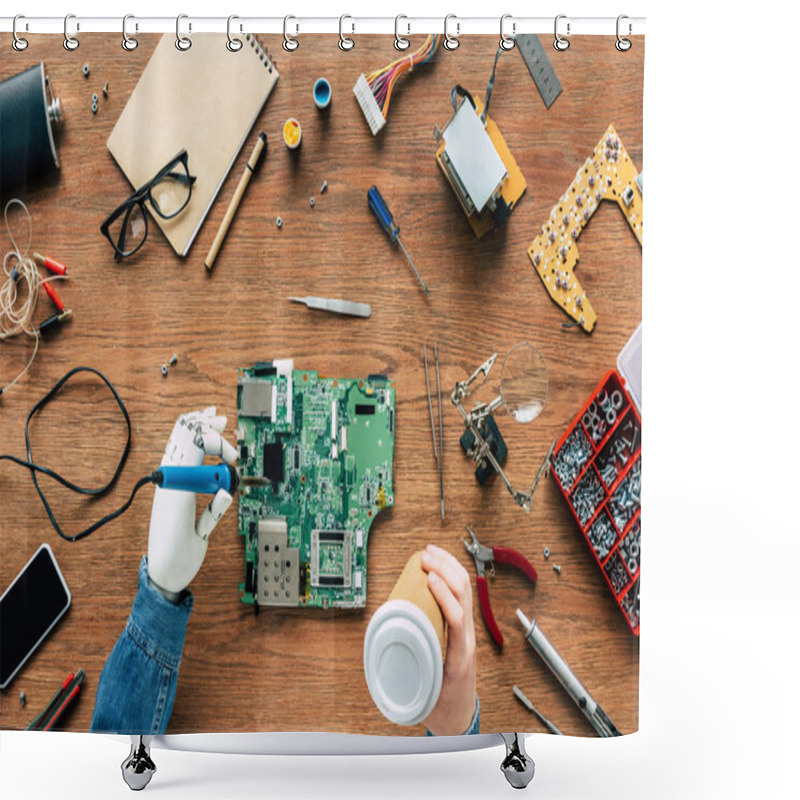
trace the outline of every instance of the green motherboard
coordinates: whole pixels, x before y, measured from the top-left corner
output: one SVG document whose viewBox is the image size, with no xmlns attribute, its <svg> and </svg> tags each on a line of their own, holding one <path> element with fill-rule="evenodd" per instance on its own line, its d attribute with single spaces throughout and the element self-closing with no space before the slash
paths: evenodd
<svg viewBox="0 0 800 800">
<path fill-rule="evenodd" d="M 365 607 L 367 588 L 367 541 L 371 524 L 381 510 L 393 505 L 393 463 L 395 412 L 395 383 L 381 374 L 362 379 L 321 378 L 316 372 L 294 370 L 292 359 L 257 364 L 239 371 L 237 389 L 239 469 L 240 482 L 238 528 L 245 541 L 245 575 L 238 591 L 243 602 L 257 606 L 300 606 L 354 608 Z"/>
</svg>

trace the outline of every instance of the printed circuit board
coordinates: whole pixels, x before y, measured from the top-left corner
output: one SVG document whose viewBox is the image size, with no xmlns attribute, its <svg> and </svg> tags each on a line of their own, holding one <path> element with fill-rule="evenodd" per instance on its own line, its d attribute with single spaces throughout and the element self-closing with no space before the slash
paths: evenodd
<svg viewBox="0 0 800 800">
<path fill-rule="evenodd" d="M 395 383 L 381 374 L 362 379 L 330 379 L 309 371 L 294 370 L 292 360 L 259 363 L 239 371 L 237 393 L 240 490 L 238 516 L 239 533 L 245 540 L 245 576 L 238 589 L 242 602 L 259 606 L 298 606 L 360 608 L 367 602 L 367 543 L 370 526 L 379 512 L 393 505 L 393 462 L 395 411 Z"/>
<path fill-rule="evenodd" d="M 596 321 L 596 313 L 575 274 L 578 258 L 577 240 L 602 201 L 609 200 L 617 203 L 641 246 L 643 231 L 643 212 L 642 175 L 637 172 L 614 127 L 610 125 L 589 158 L 578 171 L 570 186 L 551 210 L 549 219 L 528 249 L 528 255 L 552 299 L 588 333 L 592 331 Z"/>
</svg>

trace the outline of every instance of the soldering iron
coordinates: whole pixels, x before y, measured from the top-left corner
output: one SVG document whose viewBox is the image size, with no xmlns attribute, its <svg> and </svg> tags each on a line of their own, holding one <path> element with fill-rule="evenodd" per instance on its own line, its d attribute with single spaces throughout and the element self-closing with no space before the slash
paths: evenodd
<svg viewBox="0 0 800 800">
<path fill-rule="evenodd" d="M 129 508 L 138 492 L 147 485 L 154 484 L 162 489 L 192 492 L 199 494 L 215 494 L 220 490 L 224 490 L 234 497 L 240 485 L 251 486 L 265 486 L 269 484 L 268 479 L 260 476 L 239 476 L 235 467 L 223 462 L 212 465 L 182 466 L 163 466 L 139 479 L 135 484 L 127 500 L 117 509 L 105 515 L 79 532 L 71 535 L 62 530 L 39 482 L 39 474 L 55 481 L 74 493 L 94 498 L 106 495 L 116 484 L 121 474 L 131 449 L 132 429 L 128 412 L 117 390 L 103 374 L 91 367 L 79 366 L 68 371 L 32 408 L 28 414 L 25 425 L 26 459 L 10 454 L 0 453 L 0 461 L 8 461 L 30 471 L 32 481 L 52 525 L 60 537 L 67 541 L 74 542 L 84 538 L 121 515 Z M 47 405 L 75 375 L 83 376 L 94 375 L 107 387 L 118 407 L 123 419 L 126 431 L 126 440 L 114 472 L 106 483 L 98 487 L 84 487 L 70 480 L 49 467 L 36 463 L 32 452 L 29 426 L 33 417 Z"/>
<path fill-rule="evenodd" d="M 162 489 L 194 492 L 198 494 L 216 494 L 221 488 L 233 496 L 236 492 L 239 484 L 239 478 L 236 468 L 225 463 L 212 465 L 186 466 L 162 466 L 152 474 L 152 482 Z"/>
</svg>

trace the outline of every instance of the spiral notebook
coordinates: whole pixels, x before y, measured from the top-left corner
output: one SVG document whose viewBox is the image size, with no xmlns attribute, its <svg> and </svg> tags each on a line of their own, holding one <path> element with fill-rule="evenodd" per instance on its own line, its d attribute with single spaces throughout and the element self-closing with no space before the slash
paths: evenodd
<svg viewBox="0 0 800 800">
<path fill-rule="evenodd" d="M 237 52 L 227 51 L 227 35 L 201 34 L 193 36 L 191 49 L 184 51 L 177 50 L 174 35 L 165 34 L 161 39 L 108 139 L 107 148 L 135 189 L 146 183 L 183 147 L 188 151 L 190 173 L 196 177 L 190 202 L 184 211 L 170 221 L 151 214 L 175 251 L 182 256 L 186 255 L 238 154 L 279 77 L 271 58 L 254 36 L 248 34 L 243 37 L 244 46 Z"/>
</svg>

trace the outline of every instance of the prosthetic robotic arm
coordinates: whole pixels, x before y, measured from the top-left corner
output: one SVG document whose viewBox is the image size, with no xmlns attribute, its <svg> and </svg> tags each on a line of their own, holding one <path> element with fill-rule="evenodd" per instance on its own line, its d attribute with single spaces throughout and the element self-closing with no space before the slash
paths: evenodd
<svg viewBox="0 0 800 800">
<path fill-rule="evenodd" d="M 232 502 L 232 494 L 221 487 L 196 520 L 196 497 L 194 492 L 167 489 L 157 485 L 151 513 L 148 550 L 148 567 L 151 580 L 164 595 L 173 600 L 185 589 L 200 569 L 206 553 L 209 536 Z M 215 406 L 202 411 L 183 414 L 178 418 L 166 447 L 160 467 L 186 466 L 195 467 L 201 465 L 205 456 L 220 456 L 226 464 L 233 465 L 237 457 L 237 451 L 222 435 L 227 423 L 226 416 L 217 416 Z"/>
</svg>

